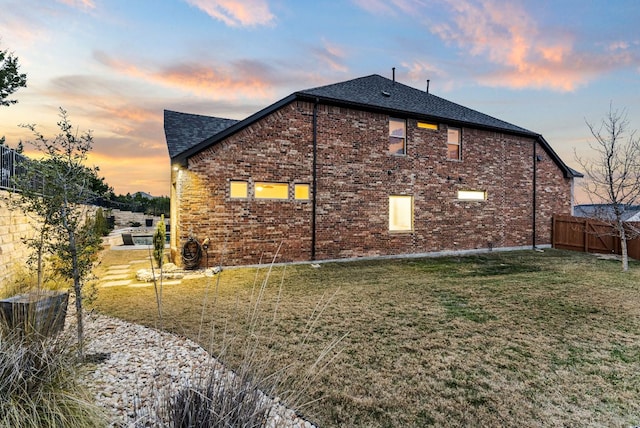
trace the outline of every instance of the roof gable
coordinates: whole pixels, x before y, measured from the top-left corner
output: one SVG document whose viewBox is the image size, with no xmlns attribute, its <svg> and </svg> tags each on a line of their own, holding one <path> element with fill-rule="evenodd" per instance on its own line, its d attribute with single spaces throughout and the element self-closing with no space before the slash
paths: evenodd
<svg viewBox="0 0 640 428">
<path fill-rule="evenodd" d="M 213 135 L 217 134 L 238 122 L 238 120 L 214 117 L 164 110 L 164 130 L 170 157 L 173 158 L 197 145 Z"/>
</svg>

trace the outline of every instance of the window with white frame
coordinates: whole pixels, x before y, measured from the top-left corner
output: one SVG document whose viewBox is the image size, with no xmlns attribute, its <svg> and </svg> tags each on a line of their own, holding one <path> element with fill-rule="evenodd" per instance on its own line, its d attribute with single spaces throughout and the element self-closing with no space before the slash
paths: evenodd
<svg viewBox="0 0 640 428">
<path fill-rule="evenodd" d="M 461 131 L 459 128 L 455 128 L 449 127 L 447 134 L 447 158 L 451 160 L 461 160 Z"/>
</svg>

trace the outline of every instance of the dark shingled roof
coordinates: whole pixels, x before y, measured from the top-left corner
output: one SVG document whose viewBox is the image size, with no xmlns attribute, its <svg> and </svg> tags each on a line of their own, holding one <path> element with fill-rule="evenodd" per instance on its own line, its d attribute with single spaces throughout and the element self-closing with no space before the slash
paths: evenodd
<svg viewBox="0 0 640 428">
<path fill-rule="evenodd" d="M 467 126 L 526 136 L 536 139 L 564 172 L 565 177 L 582 177 L 580 173 L 568 167 L 559 157 L 541 135 L 431 94 L 383 77 L 379 75 L 371 75 L 334 84 L 298 91 L 265 108 L 245 119 L 240 121 L 165 111 L 165 132 L 172 162 L 186 163 L 188 158 L 223 139 L 237 132 L 295 100 L 301 100 L 341 106 L 358 109 L 381 112 L 392 115 L 442 122 L 456 126 Z"/>
<path fill-rule="evenodd" d="M 611 204 L 583 204 L 574 206 L 574 215 L 578 217 L 585 217 L 606 220 L 610 221 L 615 219 L 614 206 Z M 633 221 L 635 221 L 635 217 L 640 214 L 640 205 L 632 205 L 620 204 L 619 208 L 621 211 L 621 216 L 623 221 L 630 221 L 633 217 Z"/>
<path fill-rule="evenodd" d="M 512 132 L 537 135 L 530 131 L 428 93 L 378 75 L 371 75 L 343 82 L 300 91 L 295 94 L 300 95 L 320 98 L 324 101 L 331 101 L 356 105 L 409 115 L 442 120 L 463 124 L 468 124 Z"/>
<path fill-rule="evenodd" d="M 179 154 L 195 146 L 204 140 L 222 131 L 238 122 L 238 120 L 229 119 L 177 112 L 168 110 L 164 110 L 164 129 L 170 157 L 173 158 Z"/>
</svg>

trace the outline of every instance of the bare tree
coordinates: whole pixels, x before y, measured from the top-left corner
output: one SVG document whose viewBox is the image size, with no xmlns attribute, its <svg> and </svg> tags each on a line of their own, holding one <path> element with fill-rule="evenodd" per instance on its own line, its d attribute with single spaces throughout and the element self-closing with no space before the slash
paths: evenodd
<svg viewBox="0 0 640 428">
<path fill-rule="evenodd" d="M 576 159 L 585 173 L 586 179 L 584 183 L 584 188 L 592 203 L 602 203 L 611 208 L 599 212 L 598 217 L 602 220 L 611 223 L 616 236 L 620 238 L 622 253 L 622 267 L 623 271 L 628 271 L 628 263 L 627 240 L 640 236 L 640 230 L 625 225 L 624 215 L 627 210 L 640 201 L 640 140 L 636 135 L 636 130 L 630 131 L 626 110 L 617 110 L 610 105 L 609 112 L 598 126 L 586 121 L 587 125 L 595 141 L 588 145 L 595 154 L 593 158 L 583 158 L 575 154 Z"/>
</svg>

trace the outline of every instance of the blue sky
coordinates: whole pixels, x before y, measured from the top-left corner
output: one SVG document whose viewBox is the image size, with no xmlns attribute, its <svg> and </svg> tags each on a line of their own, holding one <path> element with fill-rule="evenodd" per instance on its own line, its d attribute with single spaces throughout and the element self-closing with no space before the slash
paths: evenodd
<svg viewBox="0 0 640 428">
<path fill-rule="evenodd" d="M 0 0 L 0 49 L 8 49 L 20 58 L 21 71 L 27 73 L 29 86 L 13 95 L 20 103 L 10 107 L 0 107 L 0 132 L 12 146 L 31 137 L 17 124 L 34 122 L 45 136 L 55 135 L 58 107 L 64 107 L 80 130 L 92 129 L 95 142 L 91 163 L 96 164 L 117 193 L 144 191 L 163 196 L 169 193 L 169 160 L 163 133 L 163 109 L 241 119 L 296 91 L 373 74 L 391 77 L 391 67 L 396 67 L 396 80 L 422 90 L 430 79 L 430 92 L 452 101 L 542 134 L 566 163 L 575 168 L 574 149 L 588 157 L 591 138 L 585 120 L 596 123 L 604 117 L 610 106 L 627 109 L 630 129 L 640 129 L 640 2 L 636 0 L 345 0 L 339 1 L 271 0 Z"/>
</svg>

